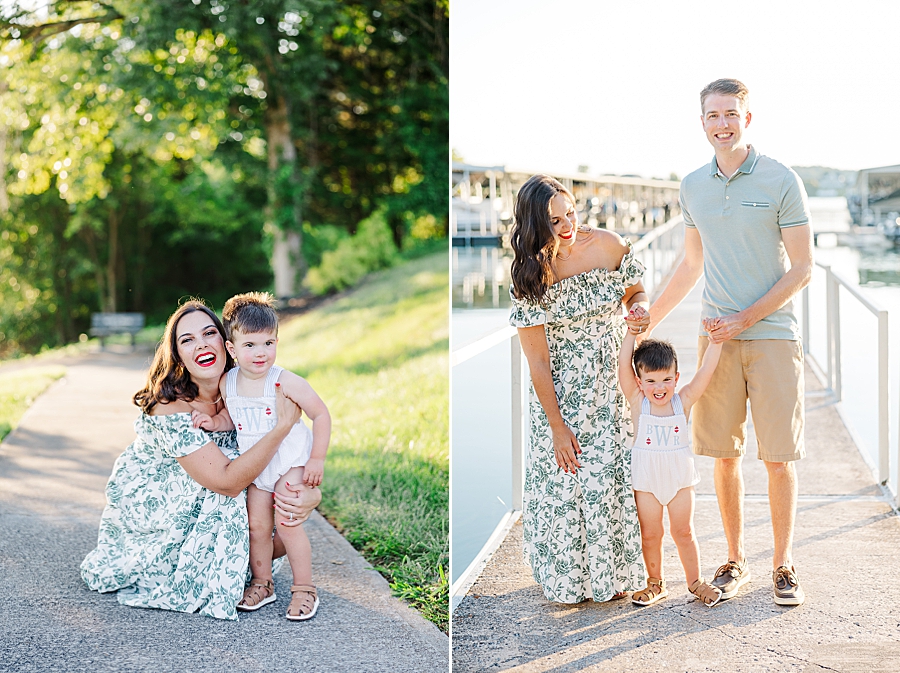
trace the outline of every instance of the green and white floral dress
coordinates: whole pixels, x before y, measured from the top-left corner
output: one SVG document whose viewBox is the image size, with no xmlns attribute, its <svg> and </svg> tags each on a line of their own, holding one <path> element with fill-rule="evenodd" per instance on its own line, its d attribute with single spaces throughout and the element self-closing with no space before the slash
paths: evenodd
<svg viewBox="0 0 900 673">
<path fill-rule="evenodd" d="M 532 385 L 530 389 L 530 439 L 525 461 L 524 507 L 523 518 L 525 557 L 546 597 L 558 603 L 575 603 L 589 598 L 604 602 L 618 592 L 636 590 L 644 586 L 646 577 L 641 552 L 640 530 L 631 485 L 629 452 L 631 423 L 624 397 L 617 386 L 617 357 L 625 330 L 621 303 L 626 288 L 640 281 L 644 268 L 629 249 L 617 270 L 594 269 L 551 285 L 540 304 L 514 298 L 509 323 L 516 327 L 545 326 L 553 381 L 561 413 L 583 450 L 578 459 L 582 466 L 572 475 L 557 467 L 549 423 Z"/>
<path fill-rule="evenodd" d="M 231 460 L 239 456 L 234 432 L 211 433 L 193 428 L 189 412 L 160 416 L 141 415 L 135 422 L 136 439 L 116 461 L 106 489 L 107 501 L 100 523 L 98 545 L 81 563 L 82 577 L 90 589 L 102 592 L 118 591 L 118 602 L 129 606 L 193 612 L 222 619 L 237 620 L 236 604 L 240 601 L 245 584 L 249 555 L 248 521 L 244 493 L 235 498 L 218 494 L 201 486 L 185 472 L 176 459 L 189 454 L 213 440 Z"/>
</svg>

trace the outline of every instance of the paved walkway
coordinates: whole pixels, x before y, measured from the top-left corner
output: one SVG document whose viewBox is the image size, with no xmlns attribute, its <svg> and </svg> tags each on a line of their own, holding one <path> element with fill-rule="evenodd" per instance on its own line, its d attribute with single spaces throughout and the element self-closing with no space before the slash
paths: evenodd
<svg viewBox="0 0 900 673">
<path fill-rule="evenodd" d="M 761 672 L 864 671 L 868 673 L 900 671 L 900 522 L 860 456 L 836 409 L 807 367 L 806 459 L 797 464 L 800 494 L 794 547 L 795 563 L 808 598 L 802 607 L 779 608 L 772 602 L 771 561 L 773 547 L 764 468 L 752 443 L 744 464 L 746 486 L 745 533 L 752 580 L 735 598 L 710 610 L 689 597 L 673 541 L 667 536 L 664 562 L 670 585 L 670 597 L 653 606 L 641 609 L 627 601 L 566 605 L 547 603 L 522 558 L 522 526 L 517 522 L 452 616 L 453 673 L 478 671 L 567 672 L 582 671 L 708 671 Z M 697 458 L 701 475 L 695 519 L 704 573 L 709 577 L 726 558 L 727 550 L 713 488 L 713 459 Z M 696 325 L 699 318 L 699 289 L 694 292 L 655 334 L 673 341 L 680 355 L 683 376 L 690 376 L 696 366 Z"/>
<path fill-rule="evenodd" d="M 289 597 L 290 574 L 287 565 L 275 578 L 278 600 L 271 608 L 243 615 L 237 623 L 193 615 L 120 606 L 114 595 L 89 592 L 80 579 L 78 564 L 96 543 L 98 523 L 105 502 L 104 488 L 115 459 L 133 439 L 132 424 L 138 413 L 130 398 L 143 383 L 148 355 L 107 352 L 67 361 L 67 374 L 34 403 L 15 430 L 0 447 L 0 613 L 0 671 L 155 671 L 269 671 L 274 670 L 447 672 L 449 639 L 400 600 L 392 597 L 386 581 L 317 513 L 305 525 L 313 547 L 313 571 L 322 601 L 317 617 L 308 623 L 289 622 L 282 616 Z"/>
</svg>

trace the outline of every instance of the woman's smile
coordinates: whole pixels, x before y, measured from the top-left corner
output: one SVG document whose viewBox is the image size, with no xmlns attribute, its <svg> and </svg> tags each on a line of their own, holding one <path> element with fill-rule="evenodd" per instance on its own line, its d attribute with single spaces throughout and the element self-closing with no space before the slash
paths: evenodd
<svg viewBox="0 0 900 673">
<path fill-rule="evenodd" d="M 195 362 L 202 367 L 207 367 L 211 366 L 215 364 L 217 358 L 214 352 L 207 351 L 200 354 L 195 358 Z"/>
</svg>

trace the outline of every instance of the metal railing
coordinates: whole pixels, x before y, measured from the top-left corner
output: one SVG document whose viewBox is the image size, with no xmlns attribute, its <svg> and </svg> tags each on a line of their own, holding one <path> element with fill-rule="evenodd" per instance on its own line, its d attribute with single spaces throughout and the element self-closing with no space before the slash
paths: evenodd
<svg viewBox="0 0 900 673">
<path fill-rule="evenodd" d="M 648 296 L 653 296 L 656 291 L 682 256 L 684 244 L 684 232 L 683 219 L 682 215 L 677 215 L 641 238 L 633 244 L 634 256 L 645 265 L 645 272 L 642 281 Z"/>
<path fill-rule="evenodd" d="M 801 331 L 806 355 L 812 359 L 824 373 L 825 384 L 837 403 L 843 400 L 842 346 L 840 328 L 840 287 L 844 288 L 859 304 L 870 312 L 877 320 L 877 456 L 874 470 L 878 481 L 887 488 L 894 508 L 900 506 L 900 439 L 892 462 L 890 452 L 890 431 L 888 311 L 862 293 L 857 286 L 829 266 L 817 262 L 816 266 L 825 270 L 825 321 L 826 363 L 819 363 L 810 352 L 811 337 L 810 300 L 810 287 L 804 288 L 802 295 L 802 306 Z M 866 456 L 862 447 L 858 447 L 862 455 Z M 893 462 L 893 474 L 891 480 L 891 466 Z"/>
</svg>

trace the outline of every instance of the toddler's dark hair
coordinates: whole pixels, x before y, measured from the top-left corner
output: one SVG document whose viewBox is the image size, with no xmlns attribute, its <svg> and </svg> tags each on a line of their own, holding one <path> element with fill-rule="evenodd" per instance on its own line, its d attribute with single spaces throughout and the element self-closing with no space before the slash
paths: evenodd
<svg viewBox="0 0 900 673">
<path fill-rule="evenodd" d="M 233 296 L 226 303 L 223 309 L 223 321 L 227 340 L 234 342 L 233 335 L 236 330 L 244 334 L 264 332 L 274 332 L 277 336 L 278 328 L 278 319 L 274 304 L 274 296 L 264 292 L 250 292 Z"/>
<path fill-rule="evenodd" d="M 656 339 L 645 339 L 635 350 L 633 356 L 633 363 L 639 377 L 642 372 L 668 371 L 674 366 L 676 373 L 678 369 L 677 356 L 674 348 L 670 342 Z"/>
</svg>

